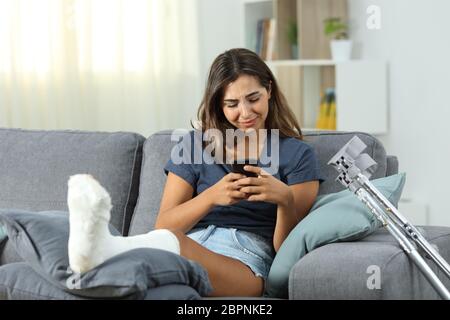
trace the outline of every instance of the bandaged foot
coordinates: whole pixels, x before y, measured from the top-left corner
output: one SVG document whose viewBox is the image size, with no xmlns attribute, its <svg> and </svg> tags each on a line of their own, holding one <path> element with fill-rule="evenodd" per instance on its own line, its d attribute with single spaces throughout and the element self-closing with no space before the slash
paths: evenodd
<svg viewBox="0 0 450 320">
<path fill-rule="evenodd" d="M 165 250 L 178 254 L 180 253 L 180 248 L 178 238 L 171 231 L 164 229 L 155 230 L 146 234 L 130 237 L 112 236 L 108 227 L 112 205 L 110 197 L 108 193 L 91 175 L 85 174 L 79 174 L 70 177 L 68 184 L 68 205 L 70 216 L 70 232 L 68 246 L 69 263 L 72 270 L 77 273 L 84 273 L 94 268 L 110 258 L 114 256 L 133 249 L 140 248 L 153 248 Z"/>
</svg>

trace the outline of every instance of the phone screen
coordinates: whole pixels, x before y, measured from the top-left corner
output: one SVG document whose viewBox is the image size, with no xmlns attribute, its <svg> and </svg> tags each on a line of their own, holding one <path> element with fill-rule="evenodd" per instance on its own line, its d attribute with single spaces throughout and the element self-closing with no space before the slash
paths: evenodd
<svg viewBox="0 0 450 320">
<path fill-rule="evenodd" d="M 236 161 L 231 164 L 232 172 L 237 173 L 239 173 L 245 175 L 249 177 L 256 177 L 259 176 L 255 173 L 244 170 L 244 166 L 247 165 L 257 166 L 257 161 L 255 160 L 250 159 L 246 159 L 244 160 L 240 160 L 239 163 Z"/>
</svg>

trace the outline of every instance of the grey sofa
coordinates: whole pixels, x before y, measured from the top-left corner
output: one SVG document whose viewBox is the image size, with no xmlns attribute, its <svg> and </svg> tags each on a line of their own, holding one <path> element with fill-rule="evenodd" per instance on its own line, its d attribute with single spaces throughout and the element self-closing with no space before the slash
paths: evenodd
<svg viewBox="0 0 450 320">
<path fill-rule="evenodd" d="M 135 133 L 119 132 L 114 133 L 75 131 L 39 131 L 15 129 L 0 129 L 0 208 L 13 208 L 36 211 L 51 210 L 66 210 L 67 181 L 70 175 L 81 173 L 90 173 L 110 192 L 113 202 L 112 223 L 125 237 L 148 232 L 154 225 L 166 177 L 162 169 L 169 156 L 175 141 L 171 141 L 171 130 L 161 131 L 147 138 Z M 314 250 L 298 261 L 291 271 L 289 279 L 289 299 L 438 299 L 437 295 L 425 279 L 407 258 L 393 238 L 385 230 L 380 230 L 360 241 L 329 244 Z M 398 172 L 398 162 L 396 157 L 387 155 L 381 143 L 375 138 L 365 133 L 325 132 L 305 132 L 305 140 L 315 148 L 326 181 L 321 185 L 320 195 L 339 191 L 344 188 L 335 181 L 336 172 L 325 163 L 356 133 L 368 146 L 368 153 L 380 164 L 371 179 L 388 176 Z M 450 261 L 450 227 L 427 227 L 423 229 L 428 240 L 437 246 L 445 260 Z M 7 264 L 9 270 L 19 277 L 24 267 L 17 254 L 6 241 L 0 248 L 0 269 Z M 367 289 L 368 276 L 367 265 L 381 266 L 381 289 Z M 0 283 L 0 298 L 11 297 L 11 283 Z M 12 297 L 21 299 L 44 298 L 18 292 Z"/>
</svg>

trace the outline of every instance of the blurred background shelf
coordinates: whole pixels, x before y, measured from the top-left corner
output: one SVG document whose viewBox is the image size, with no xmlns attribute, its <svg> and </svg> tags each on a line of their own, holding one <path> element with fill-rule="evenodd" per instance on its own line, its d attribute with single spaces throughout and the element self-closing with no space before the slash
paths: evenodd
<svg viewBox="0 0 450 320">
<path fill-rule="evenodd" d="M 257 1 L 243 0 L 244 32 L 245 46 L 249 49 L 259 53 L 258 34 L 261 38 L 261 26 L 258 30 L 258 21 L 269 20 L 275 23 L 274 39 L 268 42 L 273 45 L 273 55 L 262 55 L 278 80 L 280 86 L 302 127 L 315 128 L 321 98 L 328 88 L 333 88 L 336 96 L 336 130 L 353 131 L 362 131 L 377 135 L 382 135 L 388 133 L 387 63 L 383 61 L 352 60 L 341 62 L 331 60 L 330 43 L 331 39 L 325 36 L 323 29 L 323 20 L 329 17 L 340 17 L 344 21 L 348 21 L 347 0 L 265 0 Z M 292 43 L 289 39 L 287 29 L 292 26 L 293 21 L 297 26 L 297 51 L 292 50 Z"/>
<path fill-rule="evenodd" d="M 324 60 L 303 59 L 302 60 L 298 59 L 292 59 L 290 60 L 274 60 L 266 61 L 267 64 L 274 67 L 281 66 L 334 66 L 337 62 L 332 60 L 328 60 L 322 59 Z"/>
</svg>

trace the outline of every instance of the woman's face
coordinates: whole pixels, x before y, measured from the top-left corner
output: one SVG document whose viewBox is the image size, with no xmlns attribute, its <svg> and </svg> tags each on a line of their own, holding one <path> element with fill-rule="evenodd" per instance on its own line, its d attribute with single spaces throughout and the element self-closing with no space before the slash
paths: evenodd
<svg viewBox="0 0 450 320">
<path fill-rule="evenodd" d="M 268 91 L 261 85 L 256 77 L 245 75 L 240 75 L 235 81 L 230 83 L 225 89 L 223 105 L 223 111 L 226 118 L 229 122 L 237 128 L 246 131 L 250 129 L 256 130 L 265 128 L 265 121 L 267 117 L 269 108 L 270 90 Z"/>
</svg>

